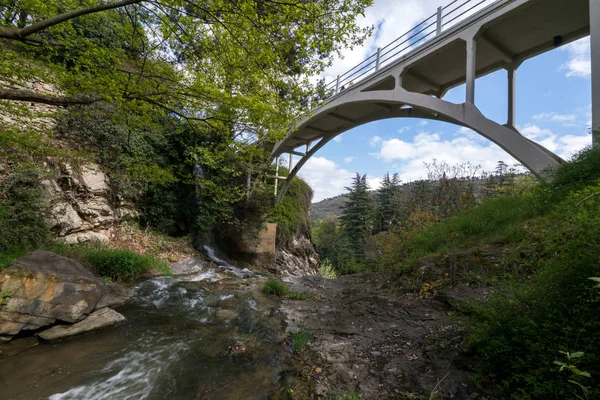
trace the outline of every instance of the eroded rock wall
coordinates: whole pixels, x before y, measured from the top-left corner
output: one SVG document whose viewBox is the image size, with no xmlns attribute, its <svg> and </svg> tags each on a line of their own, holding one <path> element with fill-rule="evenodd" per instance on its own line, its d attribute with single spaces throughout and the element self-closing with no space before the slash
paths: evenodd
<svg viewBox="0 0 600 400">
<path fill-rule="evenodd" d="M 298 234 L 293 238 L 289 244 L 277 250 L 276 257 L 276 263 L 275 267 L 277 273 L 285 277 L 293 276 L 296 277 L 311 275 L 318 275 L 320 263 L 319 257 L 315 250 L 309 235 L 303 234 Z"/>
<path fill-rule="evenodd" d="M 111 228 L 125 218 L 138 216 L 136 210 L 124 204 L 117 204 L 111 195 L 110 180 L 98 165 L 90 163 L 82 166 L 77 170 L 67 165 L 61 165 L 57 178 L 44 181 L 43 184 L 46 189 L 51 205 L 51 220 L 52 228 L 58 237 L 64 237 L 68 243 L 97 242 L 108 242 Z"/>
</svg>

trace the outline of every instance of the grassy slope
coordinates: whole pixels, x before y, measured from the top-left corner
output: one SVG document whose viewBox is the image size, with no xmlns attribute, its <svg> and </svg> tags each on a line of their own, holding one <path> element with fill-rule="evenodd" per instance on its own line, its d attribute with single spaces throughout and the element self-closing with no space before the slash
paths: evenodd
<svg viewBox="0 0 600 400">
<path fill-rule="evenodd" d="M 583 351 L 584 356 L 576 360 L 580 369 L 591 373 L 591 378 L 579 376 L 574 379 L 590 389 L 589 398 L 600 398 L 600 351 L 597 346 L 600 341 L 600 292 L 588 278 L 600 275 L 600 151 L 590 151 L 581 155 L 578 161 L 562 167 L 551 184 L 538 187 L 533 193 L 517 197 L 506 197 L 489 200 L 474 209 L 418 232 L 407 235 L 397 255 L 396 274 L 400 280 L 450 282 L 446 274 L 451 270 L 453 282 L 462 280 L 479 285 L 494 284 L 496 293 L 482 304 L 461 305 L 472 328 L 465 345 L 473 354 L 480 383 L 488 389 L 493 386 L 522 399 L 565 399 L 583 395 L 582 388 L 568 381 L 572 377 L 568 371 L 560 372 L 555 360 L 565 361 L 560 351 Z M 488 374 L 496 377 L 492 385 Z M 436 265 L 433 272 L 427 266 Z"/>
</svg>

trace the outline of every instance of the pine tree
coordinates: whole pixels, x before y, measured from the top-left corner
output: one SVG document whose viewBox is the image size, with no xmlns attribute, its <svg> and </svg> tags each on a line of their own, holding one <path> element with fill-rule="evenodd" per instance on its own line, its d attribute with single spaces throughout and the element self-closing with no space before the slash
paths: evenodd
<svg viewBox="0 0 600 400">
<path fill-rule="evenodd" d="M 371 231 L 371 225 L 373 207 L 371 198 L 368 192 L 368 187 L 366 179 L 366 175 L 361 176 L 357 173 L 352 182 L 352 186 L 344 188 L 349 191 L 348 195 L 348 200 L 344 207 L 341 219 L 342 225 L 346 235 L 354 247 L 355 252 L 360 252 L 365 238 Z"/>
<path fill-rule="evenodd" d="M 375 233 L 388 230 L 393 226 L 398 223 L 398 219 L 400 214 L 400 209 L 402 205 L 402 193 L 400 185 L 401 181 L 397 172 L 391 178 L 388 172 L 384 177 L 380 188 L 378 189 L 376 197 L 377 201 L 377 205 L 375 214 L 376 218 L 375 225 Z"/>
</svg>

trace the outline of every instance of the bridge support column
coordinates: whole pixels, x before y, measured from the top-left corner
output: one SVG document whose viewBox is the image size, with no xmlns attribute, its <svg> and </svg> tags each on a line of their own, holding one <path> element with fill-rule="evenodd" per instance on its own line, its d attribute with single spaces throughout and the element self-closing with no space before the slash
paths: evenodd
<svg viewBox="0 0 600 400">
<path fill-rule="evenodd" d="M 590 0 L 589 4 L 591 53 L 591 69 L 592 91 L 592 143 L 594 147 L 600 146 L 600 1 L 596 0 Z"/>
<path fill-rule="evenodd" d="M 476 40 L 473 36 L 466 41 L 467 58 L 466 67 L 466 102 L 468 103 L 475 104 L 475 87 L 476 65 Z"/>
<path fill-rule="evenodd" d="M 515 119 L 516 95 L 515 91 L 516 87 L 516 68 L 512 66 L 507 68 L 508 86 L 508 98 L 507 123 L 507 127 L 516 130 Z"/>
</svg>

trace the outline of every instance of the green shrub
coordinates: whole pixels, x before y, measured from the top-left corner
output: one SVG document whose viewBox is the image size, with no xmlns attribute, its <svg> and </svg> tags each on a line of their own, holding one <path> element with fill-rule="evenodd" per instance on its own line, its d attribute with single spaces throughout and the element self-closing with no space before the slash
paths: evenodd
<svg viewBox="0 0 600 400">
<path fill-rule="evenodd" d="M 94 273 L 102 277 L 106 277 L 116 281 L 131 281 L 144 273 L 156 270 L 168 274 L 170 273 L 168 264 L 149 255 L 141 255 L 128 250 L 114 249 L 108 249 L 83 247 L 80 256 L 86 263 L 90 265 Z"/>
<path fill-rule="evenodd" d="M 277 246 L 283 246 L 287 245 L 294 235 L 299 233 L 310 234 L 310 230 L 309 211 L 313 193 L 309 185 L 301 178 L 295 177 L 292 181 L 288 192 L 281 202 L 274 207 L 268 220 L 277 224 Z"/>
<path fill-rule="evenodd" d="M 284 296 L 292 300 L 306 300 L 310 298 L 308 294 L 296 292 L 291 290 L 282 282 L 278 280 L 274 279 L 269 279 L 265 284 L 263 288 L 263 293 L 270 295 L 275 295 L 280 297 Z"/>
<path fill-rule="evenodd" d="M 600 320 L 597 313 L 600 308 L 600 295 L 589 278 L 600 275 L 600 202 L 597 197 L 600 193 L 600 183 L 572 194 L 541 222 L 533 235 L 537 235 L 538 248 L 525 256 L 521 263 L 531 263 L 535 272 L 529 280 L 516 284 L 490 298 L 487 302 L 474 308 L 471 323 L 473 328 L 469 336 L 469 346 L 475 354 L 476 368 L 483 382 L 490 373 L 496 374 L 504 389 L 522 399 L 560 399 L 572 397 L 572 387 L 564 384 L 564 378 L 554 364 L 560 352 L 582 352 L 586 355 L 577 363 L 579 368 L 592 374 L 589 382 L 593 388 L 590 392 L 589 399 L 600 397 L 600 353 L 597 348 L 600 341 Z"/>
<path fill-rule="evenodd" d="M 337 279 L 338 275 L 328 259 L 326 259 L 321 262 L 321 265 L 319 269 L 320 274 L 323 278 L 330 279 Z"/>
<path fill-rule="evenodd" d="M 21 247 L 13 247 L 9 248 L 0 250 L 0 272 L 4 269 L 9 265 L 16 259 L 21 257 L 27 253 L 28 249 Z"/>
<path fill-rule="evenodd" d="M 515 225 L 535 215 L 534 200 L 530 195 L 515 197 L 500 197 L 487 200 L 478 206 L 429 227 L 420 232 L 409 234 L 404 247 L 405 255 L 413 259 L 421 257 L 428 254 L 445 250 L 450 247 L 467 246 L 485 239 L 515 235 Z"/>
<path fill-rule="evenodd" d="M 570 192 L 578 190 L 588 185 L 594 184 L 600 177 L 600 148 L 586 148 L 574 156 L 571 161 L 562 165 L 554 171 L 552 179 L 548 181 L 548 183 L 542 186 L 549 201 L 565 198 Z"/>
<path fill-rule="evenodd" d="M 49 208 L 44 196 L 43 186 L 41 184 L 42 176 L 39 170 L 31 165 L 23 165 L 15 168 L 0 184 L 0 252 L 7 254 L 15 254 L 22 253 L 27 249 L 37 248 L 51 241 L 50 228 L 47 219 Z"/>
<path fill-rule="evenodd" d="M 293 352 L 296 354 L 303 350 L 309 339 L 309 332 L 305 330 L 301 330 L 292 334 L 293 346 Z"/>
<path fill-rule="evenodd" d="M 282 282 L 278 280 L 274 279 L 269 279 L 265 284 L 263 288 L 263 292 L 269 295 L 284 296 L 288 294 L 288 289 L 286 285 Z"/>
</svg>

